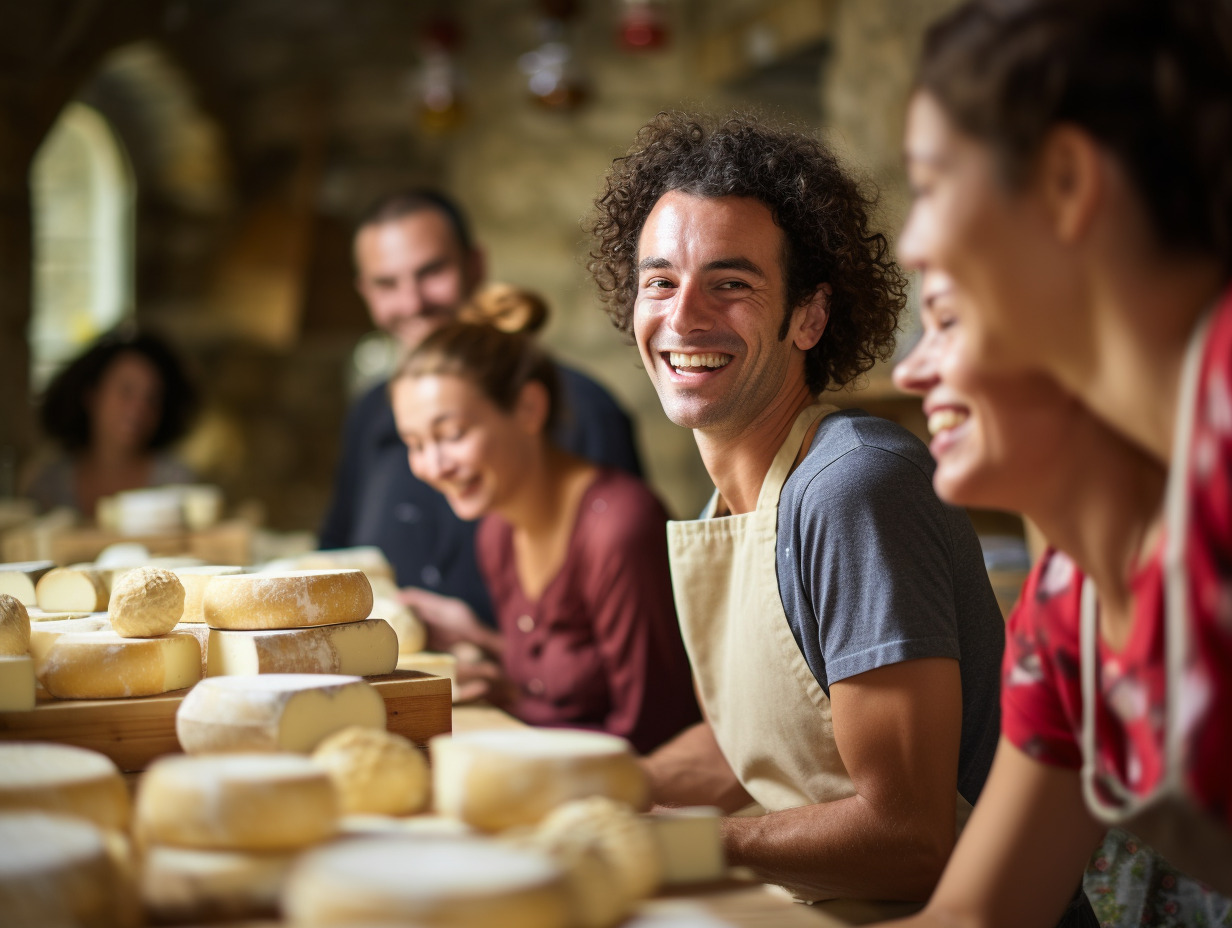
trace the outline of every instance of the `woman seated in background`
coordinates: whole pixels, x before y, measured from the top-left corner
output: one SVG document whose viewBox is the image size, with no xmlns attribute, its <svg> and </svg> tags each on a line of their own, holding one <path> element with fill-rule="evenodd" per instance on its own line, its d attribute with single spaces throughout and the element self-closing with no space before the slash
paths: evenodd
<svg viewBox="0 0 1232 928">
<path fill-rule="evenodd" d="M 1177 870 L 1134 836 L 1099 823 L 1083 805 L 1082 766 L 1119 763 L 1112 745 L 1084 744 L 1084 733 L 1124 728 L 1129 763 L 1150 766 L 1160 757 L 1141 750 L 1147 692 L 1136 672 L 1151 635 L 1095 644 L 1095 615 L 1120 617 L 1132 610 L 1133 588 L 1159 583 L 1159 572 L 1149 566 L 1129 577 L 1125 568 L 1153 526 L 1164 488 L 1164 467 L 1101 422 L 1043 374 L 990 372 L 978 358 L 970 337 L 970 306 L 942 273 L 924 275 L 921 313 L 924 337 L 893 373 L 899 389 L 923 395 L 937 464 L 933 482 L 940 497 L 955 505 L 1016 510 L 1031 518 L 1052 544 L 1036 563 L 1008 623 L 1002 690 L 1002 737 L 986 787 L 927 908 L 912 924 L 947 924 L 1053 926 L 1089 859 L 1085 888 L 1100 925 L 1232 925 L 1232 903 Z M 1119 657 L 1125 673 L 1118 679 L 1104 679 L 1094 700 L 1082 691 L 1084 657 L 1097 647 L 1104 667 Z"/>
<path fill-rule="evenodd" d="M 492 598 L 500 635 L 485 631 L 463 603 L 423 591 L 410 591 L 406 600 L 428 624 L 434 645 L 467 638 L 499 654 L 503 678 L 493 681 L 486 697 L 532 725 L 599 729 L 628 738 L 639 751 L 649 751 L 700 718 L 674 610 L 667 555 L 664 508 L 642 481 L 620 471 L 600 467 L 559 449 L 547 436 L 561 411 L 555 366 L 529 332 L 541 326 L 545 313 L 533 296 L 523 300 L 528 311 L 512 311 L 508 290 L 490 317 L 514 331 L 481 322 L 455 322 L 436 331 L 402 361 L 390 384 L 393 412 L 414 474 L 441 492 L 461 519 L 481 519 L 476 542 L 479 563 Z"/>
<path fill-rule="evenodd" d="M 196 394 L 171 348 L 157 336 L 124 325 L 105 334 L 55 376 L 43 394 L 40 419 L 45 434 L 59 444 L 61 452 L 36 469 L 27 482 L 23 493 L 36 501 L 43 510 L 66 505 L 93 519 L 99 499 L 121 491 L 194 481 L 194 474 L 169 451 L 170 446 L 185 434 L 196 408 Z"/>
</svg>

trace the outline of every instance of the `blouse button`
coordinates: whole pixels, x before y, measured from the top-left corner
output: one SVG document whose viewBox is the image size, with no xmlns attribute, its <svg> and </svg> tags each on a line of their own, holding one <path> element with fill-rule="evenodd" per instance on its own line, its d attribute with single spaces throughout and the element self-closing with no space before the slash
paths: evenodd
<svg viewBox="0 0 1232 928">
<path fill-rule="evenodd" d="M 545 690 L 545 686 L 542 680 L 534 678 L 527 682 L 526 687 L 527 691 L 533 695 L 541 695 Z"/>
<path fill-rule="evenodd" d="M 516 626 L 522 633 L 529 633 L 535 628 L 535 622 L 532 616 L 523 613 L 516 621 Z"/>
</svg>

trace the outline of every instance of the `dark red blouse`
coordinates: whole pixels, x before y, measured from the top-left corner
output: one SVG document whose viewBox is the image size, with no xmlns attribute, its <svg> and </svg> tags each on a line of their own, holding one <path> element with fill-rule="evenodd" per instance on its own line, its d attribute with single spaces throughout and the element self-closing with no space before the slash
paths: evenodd
<svg viewBox="0 0 1232 928">
<path fill-rule="evenodd" d="M 531 725 L 598 729 L 628 738 L 639 752 L 646 753 L 700 718 L 672 600 L 665 527 L 667 513 L 651 491 L 638 479 L 615 470 L 601 469 L 581 500 L 565 561 L 536 602 L 523 593 L 514 562 L 511 525 L 493 514 L 481 521 L 476 541 L 479 564 L 492 597 L 498 623 L 505 641 L 504 670 L 520 694 L 510 711 Z"/>
</svg>

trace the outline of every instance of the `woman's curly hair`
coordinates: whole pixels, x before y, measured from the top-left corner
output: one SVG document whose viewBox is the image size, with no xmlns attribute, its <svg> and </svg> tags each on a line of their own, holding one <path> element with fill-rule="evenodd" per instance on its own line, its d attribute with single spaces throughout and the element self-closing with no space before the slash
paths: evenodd
<svg viewBox="0 0 1232 928">
<path fill-rule="evenodd" d="M 717 123 L 692 114 L 663 112 L 641 130 L 632 149 L 614 162 L 586 230 L 595 237 L 588 266 L 599 287 L 608 314 L 617 329 L 630 335 L 637 284 L 638 240 L 649 213 L 665 192 L 676 191 L 707 197 L 751 197 L 766 205 L 785 237 L 783 262 L 787 304 L 780 337 L 786 337 L 792 312 L 825 284 L 830 285 L 829 318 L 823 338 L 806 355 L 806 383 L 814 394 L 848 383 L 892 353 L 899 313 L 905 302 L 906 279 L 892 259 L 886 236 L 868 229 L 872 201 L 822 142 L 803 132 L 771 127 L 746 114 L 734 114 Z"/>
</svg>

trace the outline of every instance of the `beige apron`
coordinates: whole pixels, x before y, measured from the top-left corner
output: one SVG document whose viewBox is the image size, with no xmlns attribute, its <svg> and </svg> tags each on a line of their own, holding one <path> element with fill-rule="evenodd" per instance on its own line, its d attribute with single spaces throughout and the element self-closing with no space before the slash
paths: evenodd
<svg viewBox="0 0 1232 928">
<path fill-rule="evenodd" d="M 856 792 L 834 742 L 830 701 L 806 663 L 782 607 L 776 572 L 776 544 L 779 495 L 810 427 L 837 407 L 813 405 L 801 411 L 764 479 L 755 511 L 716 519 L 717 491 L 699 520 L 668 523 L 669 552 L 675 601 L 683 637 L 705 712 L 721 750 L 746 791 L 769 812 L 851 797 Z M 959 796 L 960 816 L 964 821 L 971 807 Z"/>
<path fill-rule="evenodd" d="M 1164 775 L 1154 792 L 1146 797 L 1135 796 L 1116 781 L 1098 777 L 1094 709 L 1097 699 L 1097 661 L 1098 611 L 1094 584 L 1087 579 L 1082 590 L 1081 629 L 1081 671 L 1083 714 L 1082 747 L 1083 755 L 1082 782 L 1087 807 L 1099 821 L 1134 833 L 1178 869 L 1206 883 L 1225 896 L 1232 896 L 1232 832 L 1198 805 L 1190 795 L 1184 776 L 1186 733 L 1184 719 L 1192 716 L 1187 707 L 1184 672 L 1190 645 L 1191 616 L 1185 546 L 1188 510 L 1186 495 L 1198 383 L 1207 322 L 1197 327 L 1188 349 L 1180 387 L 1179 412 L 1165 502 L 1164 579 L 1165 591 L 1164 644 L 1165 679 Z"/>
</svg>

